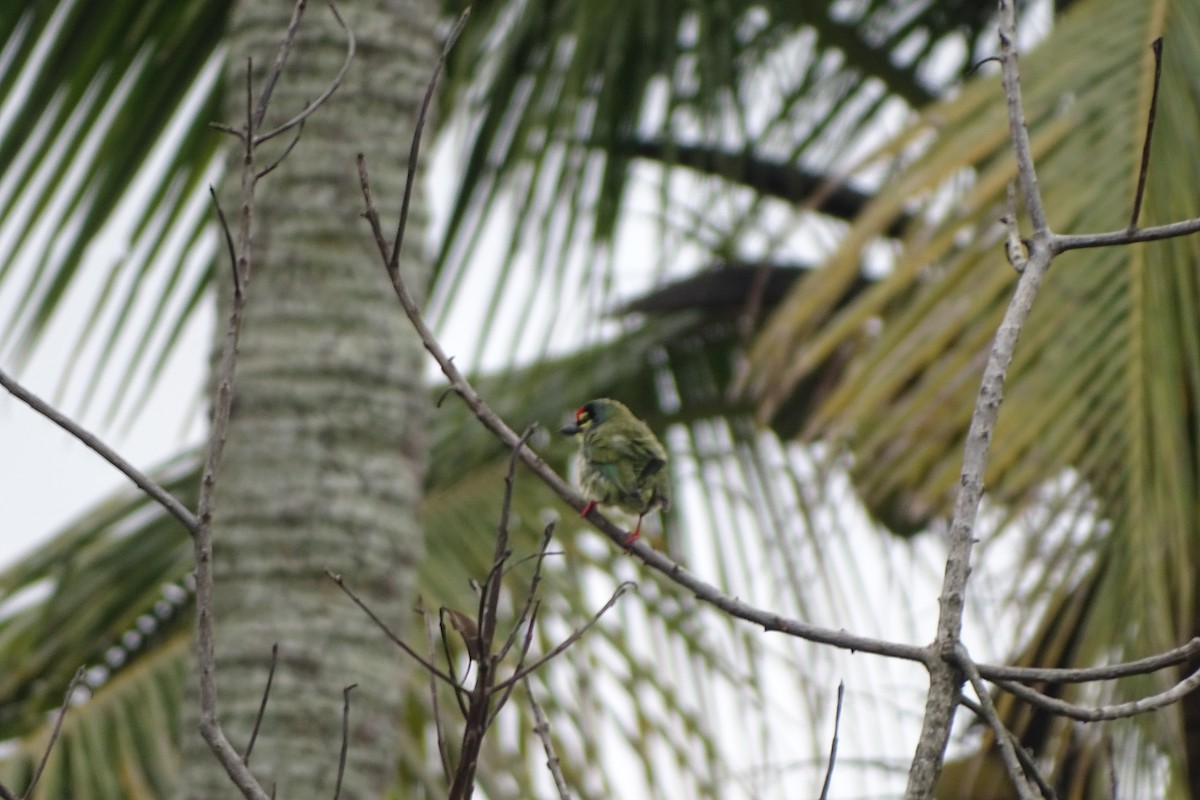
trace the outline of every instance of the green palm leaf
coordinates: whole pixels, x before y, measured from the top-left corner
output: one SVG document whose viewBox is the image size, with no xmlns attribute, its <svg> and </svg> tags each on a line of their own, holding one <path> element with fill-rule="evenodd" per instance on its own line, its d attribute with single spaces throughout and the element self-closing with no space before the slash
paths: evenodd
<svg viewBox="0 0 1200 800">
<path fill-rule="evenodd" d="M 0 13 L 0 42 L 6 57 L 0 83 L 0 105 L 5 121 L 0 137 L 0 164 L 6 165 L 0 191 L 0 238 L 7 252 L 0 273 L 13 312 L 0 331 L 9 360 L 28 357 L 83 275 L 95 299 L 76 298 L 71 308 L 84 307 L 83 322 L 67 322 L 91 358 L 85 371 L 69 359 L 62 376 L 87 398 L 94 396 L 99 378 L 112 369 L 114 355 L 135 353 L 126 363 L 126 380 L 136 367 L 141 383 L 112 382 L 111 416 L 131 385 L 145 393 L 194 308 L 197 281 L 207 284 L 207 262 L 214 250 L 205 233 L 209 224 L 201 193 L 214 178 L 220 137 L 206 125 L 217 116 L 219 58 L 217 54 L 229 2 L 136 2 L 105 0 L 99 4 L 81 2 L 10 4 Z M 135 322 L 129 312 L 149 306 L 151 313 Z"/>
</svg>

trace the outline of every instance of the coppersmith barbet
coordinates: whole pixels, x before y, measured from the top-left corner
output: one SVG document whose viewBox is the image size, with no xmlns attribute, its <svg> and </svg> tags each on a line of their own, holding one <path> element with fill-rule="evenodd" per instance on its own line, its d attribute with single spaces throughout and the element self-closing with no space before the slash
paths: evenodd
<svg viewBox="0 0 1200 800">
<path fill-rule="evenodd" d="M 589 501 L 581 513 L 584 517 L 598 504 L 616 507 L 639 516 L 637 525 L 625 541 L 627 547 L 639 538 L 642 518 L 657 507 L 667 510 L 670 504 L 668 462 L 667 451 L 648 426 L 619 401 L 607 397 L 588 401 L 576 411 L 574 423 L 563 427 L 561 433 L 581 436 L 579 458 L 579 487 Z"/>
</svg>

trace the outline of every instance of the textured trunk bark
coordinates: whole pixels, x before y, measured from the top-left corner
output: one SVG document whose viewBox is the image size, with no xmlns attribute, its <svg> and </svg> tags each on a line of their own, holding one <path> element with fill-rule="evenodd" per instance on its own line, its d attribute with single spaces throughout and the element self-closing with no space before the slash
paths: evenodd
<svg viewBox="0 0 1200 800">
<path fill-rule="evenodd" d="M 341 9 L 358 42 L 358 56 L 333 100 L 308 121 L 297 149 L 259 186 L 255 210 L 254 257 L 228 444 L 216 496 L 215 541 L 216 646 L 220 718 L 232 743 L 244 749 L 260 701 L 272 642 L 280 646 L 273 692 L 250 764 L 265 788 L 288 800 L 332 797 L 337 769 L 343 686 L 353 683 L 350 744 L 342 798 L 380 798 L 394 778 L 400 668 L 396 650 L 323 574 L 326 568 L 342 574 L 383 617 L 398 626 L 412 617 L 414 574 L 421 547 L 418 507 L 424 471 L 422 424 L 426 409 L 420 346 L 396 302 L 364 222 L 353 159 L 360 150 L 368 155 L 377 202 L 386 218 L 396 219 L 414 118 L 436 57 L 437 6 L 433 0 L 365 0 Z M 312 3 L 306 13 L 296 49 L 275 92 L 267 127 L 295 114 L 334 78 L 345 53 L 345 39 L 325 5 Z M 291 3 L 247 1 L 236 10 L 229 40 L 227 121 L 239 126 L 244 118 L 245 62 L 252 54 L 259 85 L 287 22 Z M 195 689 L 186 722 L 181 794 L 188 798 L 229 798 L 237 793 L 196 733 Z M 424 206 L 415 201 L 402 267 L 416 286 L 423 286 L 427 273 L 420 255 L 426 219 Z M 216 271 L 222 284 L 217 347 L 227 318 L 230 270 L 224 262 Z M 287 142 L 263 150 L 261 164 L 269 164 Z M 237 204 L 224 204 L 235 225 Z M 236 184 L 237 158 L 226 183 Z"/>
</svg>

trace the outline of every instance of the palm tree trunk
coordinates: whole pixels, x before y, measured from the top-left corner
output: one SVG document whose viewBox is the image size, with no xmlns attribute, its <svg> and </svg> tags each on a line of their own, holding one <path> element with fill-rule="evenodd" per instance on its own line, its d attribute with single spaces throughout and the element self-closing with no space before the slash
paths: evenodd
<svg viewBox="0 0 1200 800">
<path fill-rule="evenodd" d="M 386 218 L 396 219 L 413 123 L 436 56 L 436 4 L 430 0 L 367 0 L 342 10 L 358 41 L 358 56 L 333 100 L 309 120 L 299 144 L 281 167 L 260 183 L 255 208 L 254 257 L 229 439 L 216 497 L 214 572 L 219 714 L 231 742 L 244 748 L 262 695 L 272 643 L 279 644 L 279 661 L 269 705 L 250 764 L 264 786 L 289 799 L 333 797 L 340 737 L 342 688 L 352 683 L 351 737 L 342 798 L 379 798 L 395 778 L 400 670 L 409 668 L 390 644 L 324 575 L 325 568 L 341 574 L 381 616 L 398 626 L 412 618 L 414 574 L 423 547 L 417 509 L 425 470 L 422 425 L 426 404 L 419 344 L 399 309 L 363 222 L 354 161 L 359 150 L 368 156 L 377 200 Z M 287 119 L 316 97 L 336 74 L 345 53 L 345 38 L 324 5 L 310 5 L 295 49 L 276 91 L 268 123 Z M 235 11 L 229 42 L 227 120 L 236 125 L 244 118 L 246 57 L 252 55 L 259 84 L 286 25 L 290 4 L 247 1 Z M 194 692 L 184 730 L 183 795 L 189 798 L 228 798 L 235 791 L 197 734 Z M 403 269 L 417 287 L 428 275 L 420 256 L 425 224 L 424 207 L 415 199 Z M 227 319 L 230 269 L 222 263 L 216 273 L 223 282 L 218 320 Z M 276 157 L 286 142 L 260 154 L 264 165 Z M 235 185 L 236 158 L 226 182 Z"/>
</svg>

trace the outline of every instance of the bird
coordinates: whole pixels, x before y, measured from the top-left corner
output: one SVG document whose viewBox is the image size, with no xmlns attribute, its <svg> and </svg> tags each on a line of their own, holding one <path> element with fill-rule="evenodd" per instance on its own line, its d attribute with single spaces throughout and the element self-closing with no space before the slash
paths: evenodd
<svg viewBox="0 0 1200 800">
<path fill-rule="evenodd" d="M 670 506 L 670 493 L 667 451 L 645 422 L 637 417 L 620 401 L 609 398 L 598 398 L 586 402 L 576 410 L 573 423 L 560 428 L 562 433 L 569 436 L 580 435 L 579 467 L 579 487 L 588 500 L 580 515 L 586 517 L 596 505 L 613 506 L 638 515 L 637 525 L 624 542 L 627 548 L 639 539 L 642 518 L 657 507 L 667 510 Z"/>
</svg>

